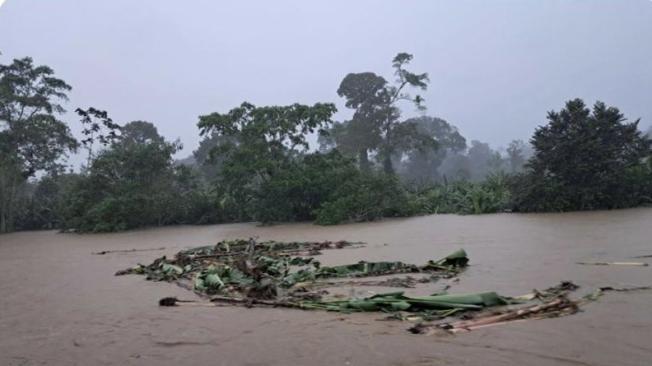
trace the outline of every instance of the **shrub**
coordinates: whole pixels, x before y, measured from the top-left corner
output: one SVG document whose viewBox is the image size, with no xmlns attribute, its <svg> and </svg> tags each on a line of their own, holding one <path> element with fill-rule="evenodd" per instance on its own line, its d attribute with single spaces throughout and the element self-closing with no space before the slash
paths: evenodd
<svg viewBox="0 0 652 366">
<path fill-rule="evenodd" d="M 342 184 L 335 190 L 332 200 L 326 202 L 317 211 L 316 224 L 330 225 L 351 221 L 371 221 L 382 217 L 403 216 L 410 211 L 407 194 L 395 176 L 382 173 L 368 172 L 370 173 L 359 173 L 354 179 L 350 179 Z"/>
</svg>

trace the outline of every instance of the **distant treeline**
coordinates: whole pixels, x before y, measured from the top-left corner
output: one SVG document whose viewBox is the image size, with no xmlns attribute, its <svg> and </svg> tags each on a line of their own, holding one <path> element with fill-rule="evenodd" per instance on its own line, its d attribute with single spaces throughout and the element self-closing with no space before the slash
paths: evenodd
<svg viewBox="0 0 652 366">
<path fill-rule="evenodd" d="M 105 110 L 91 108 L 75 110 L 83 127 L 83 139 L 77 141 L 61 118 L 64 102 L 71 87 L 46 66 L 35 66 L 31 58 L 16 59 L 8 65 L 0 64 L 0 232 L 37 229 L 56 229 L 86 232 L 117 231 L 149 226 L 250 221 L 264 222 L 309 221 L 327 224 L 436 213 L 474 214 L 507 211 L 555 211 L 609 209 L 635 206 L 652 202 L 652 168 L 649 137 L 638 130 L 638 120 L 629 124 L 619 110 L 599 102 L 589 109 L 581 99 L 569 100 L 560 112 L 548 112 L 546 124 L 536 129 L 528 144 L 515 139 L 504 151 L 493 150 L 487 143 L 466 140 L 456 127 L 441 118 L 427 116 L 419 91 L 428 88 L 428 75 L 407 70 L 413 55 L 400 52 L 392 61 L 393 83 L 372 72 L 346 74 L 337 91 L 354 114 L 349 121 L 334 121 L 335 105 L 326 102 L 312 105 L 256 106 L 245 102 L 227 112 L 199 116 L 198 128 L 203 140 L 191 157 L 178 162 L 172 158 L 181 148 L 179 141 L 166 141 L 151 122 L 135 121 L 122 125 L 113 121 Z M 86 162 L 77 173 L 63 165 L 68 154 L 81 149 L 86 152 Z M 402 119 L 400 107 L 419 109 L 421 117 Z M 317 139 L 319 146 L 310 146 L 309 141 Z"/>
</svg>

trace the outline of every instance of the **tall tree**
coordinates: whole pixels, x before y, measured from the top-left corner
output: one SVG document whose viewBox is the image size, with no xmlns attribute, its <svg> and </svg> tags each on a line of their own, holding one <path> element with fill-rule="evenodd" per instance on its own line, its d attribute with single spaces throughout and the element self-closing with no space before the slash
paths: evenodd
<svg viewBox="0 0 652 366">
<path fill-rule="evenodd" d="M 566 102 L 565 108 L 558 112 L 552 111 L 548 113 L 548 124 L 537 129 L 531 141 L 535 151 L 534 155 L 527 164 L 527 171 L 518 182 L 516 204 L 520 210 L 579 210 L 633 206 L 650 199 L 644 187 L 649 187 L 649 179 L 644 161 L 650 154 L 650 140 L 638 130 L 638 120 L 628 123 L 623 114 L 615 107 L 608 107 L 602 102 L 596 102 L 591 111 L 580 98 Z"/>
<path fill-rule="evenodd" d="M 178 217 L 184 209 L 185 202 L 181 199 L 181 192 L 177 189 L 178 173 L 173 163 L 172 155 L 182 148 L 178 142 L 169 142 L 159 135 L 155 126 L 149 122 L 135 121 L 121 127 L 121 137 L 113 139 L 110 145 L 96 154 L 82 179 L 70 193 L 66 200 L 68 204 L 64 216 L 66 227 L 84 231 L 116 231 L 145 226 L 158 226 L 179 222 Z"/>
<path fill-rule="evenodd" d="M 515 173 L 521 171 L 525 162 L 525 151 L 526 147 L 524 142 L 521 140 L 512 140 L 506 150 L 509 166 L 511 173 Z"/>
<path fill-rule="evenodd" d="M 205 135 L 198 147 L 193 153 L 192 158 L 196 164 L 197 168 L 201 173 L 206 182 L 212 182 L 217 179 L 218 175 L 221 170 L 224 159 L 222 155 L 219 154 L 220 146 L 230 143 L 234 141 L 232 138 L 213 132 L 212 133 Z"/>
<path fill-rule="evenodd" d="M 404 174 L 407 179 L 423 182 L 432 182 L 440 179 L 441 175 L 438 169 L 447 155 L 453 153 L 458 153 L 466 150 L 466 140 L 459 132 L 455 126 L 440 118 L 425 116 L 406 120 L 405 123 L 411 124 L 415 124 L 419 133 L 425 136 L 429 136 L 435 140 L 438 145 L 438 149 L 416 150 L 407 152 L 408 159 L 405 163 Z"/>
<path fill-rule="evenodd" d="M 394 173 L 392 159 L 400 149 L 432 148 L 436 145 L 433 140 L 419 134 L 415 125 L 399 123 L 400 111 L 398 106 L 399 102 L 406 101 L 414 105 L 419 109 L 423 109 L 423 98 L 419 95 L 412 96 L 406 90 L 410 88 L 425 90 L 429 81 L 427 73 L 418 74 L 408 71 L 406 67 L 414 57 L 410 53 L 398 53 L 392 62 L 396 79 L 393 84 L 388 83 L 384 78 L 371 72 L 355 73 L 348 74 L 342 81 L 337 92 L 339 96 L 346 98 L 346 106 L 355 110 L 352 120 L 348 122 L 344 131 L 340 131 L 339 140 L 346 146 L 356 145 L 361 167 L 365 168 L 368 164 L 368 152 L 375 151 L 381 161 L 385 172 Z"/>
<path fill-rule="evenodd" d="M 162 144 L 165 140 L 159 133 L 156 127 L 151 122 L 143 121 L 133 121 L 119 128 L 122 134 L 120 138 L 123 144 L 131 145 L 132 144 L 148 144 L 155 143 Z"/>
<path fill-rule="evenodd" d="M 328 150 L 335 147 L 341 152 L 347 155 L 356 157 L 361 170 L 366 171 L 370 169 L 371 165 L 369 157 L 369 153 L 377 149 L 381 141 L 380 130 L 372 131 L 379 125 L 375 125 L 368 119 L 364 119 L 359 115 L 356 114 L 352 120 L 334 123 L 332 127 L 318 137 L 322 149 Z"/>
<path fill-rule="evenodd" d="M 500 169 L 501 161 L 500 154 L 492 149 L 488 143 L 484 143 L 476 140 L 471 140 L 471 146 L 468 151 L 469 167 L 470 174 L 473 181 L 479 181 L 485 178 L 488 174 L 493 173 Z"/>
<path fill-rule="evenodd" d="M 54 76 L 54 72 L 49 66 L 34 66 L 32 58 L 16 59 L 9 65 L 0 64 L 0 232 L 10 231 L 13 225 L 16 194 L 19 186 L 40 171 L 50 171 L 60 166 L 59 161 L 69 151 L 74 151 L 78 145 L 77 141 L 73 138 L 67 125 L 57 117 L 65 111 L 60 102 L 67 100 L 67 92 L 71 90 L 70 86 L 62 80 Z"/>
<path fill-rule="evenodd" d="M 332 123 L 331 119 L 336 110 L 335 105 L 318 103 L 312 106 L 301 105 L 257 107 L 246 102 L 226 113 L 214 113 L 199 117 L 198 126 L 202 135 L 211 135 L 222 140 L 212 153 L 220 156 L 222 166 L 218 174 L 218 184 L 229 200 L 236 202 L 243 208 L 249 207 L 250 201 L 258 199 L 259 188 L 266 184 L 291 161 L 292 157 L 308 150 L 309 145 L 306 139 L 307 134 L 321 131 Z M 248 214 L 243 210 L 239 214 L 243 219 Z"/>
<path fill-rule="evenodd" d="M 346 98 L 345 106 L 355 110 L 353 117 L 350 121 L 335 125 L 331 133 L 337 145 L 345 152 L 353 150 L 357 151 L 359 166 L 366 171 L 370 166 L 368 154 L 380 146 L 382 139 L 382 133 L 381 126 L 383 114 L 380 106 L 386 103 L 386 95 L 387 81 L 382 77 L 370 72 L 348 74 L 342 81 L 337 91 L 338 95 Z"/>
</svg>

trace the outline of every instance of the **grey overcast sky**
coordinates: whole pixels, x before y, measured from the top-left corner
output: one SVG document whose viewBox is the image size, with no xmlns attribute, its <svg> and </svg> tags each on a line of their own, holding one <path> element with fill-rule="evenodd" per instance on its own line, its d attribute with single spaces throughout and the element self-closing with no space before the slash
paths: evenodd
<svg viewBox="0 0 652 366">
<path fill-rule="evenodd" d="M 188 155 L 198 144 L 197 116 L 215 111 L 224 112 L 246 100 L 258 105 L 325 102 L 336 102 L 341 112 L 346 108 L 335 93 L 340 81 L 349 72 L 373 71 L 391 78 L 391 58 L 400 51 L 414 54 L 413 71 L 429 72 L 432 84 L 425 95 L 428 114 L 444 118 L 458 127 L 467 138 L 487 141 L 497 148 L 516 138 L 529 139 L 535 127 L 544 123 L 547 110 L 559 109 L 568 98 L 580 97 L 592 104 L 596 99 L 619 107 L 629 119 L 641 118 L 643 128 L 652 124 L 652 2 L 648 0 L 508 0 L 389 1 L 373 0 L 284 1 L 50 0 L 8 0 L 0 8 L 0 62 L 7 63 L 14 57 L 32 56 L 36 63 L 52 66 L 58 75 L 74 87 L 67 109 L 92 106 L 108 110 L 115 121 L 147 120 L 155 123 L 162 134 L 171 139 L 180 138 L 186 147 L 180 156 Z M 76 132 L 80 130 L 76 117 L 70 113 L 65 118 Z M 340 112 L 337 118 L 345 118 L 347 113 Z"/>
</svg>

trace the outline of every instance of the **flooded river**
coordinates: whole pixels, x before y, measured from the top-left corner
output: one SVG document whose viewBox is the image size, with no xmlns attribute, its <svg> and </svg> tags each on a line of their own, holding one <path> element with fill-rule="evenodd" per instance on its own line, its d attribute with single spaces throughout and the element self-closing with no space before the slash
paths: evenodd
<svg viewBox="0 0 652 366">
<path fill-rule="evenodd" d="M 325 263 L 348 263 L 360 260 L 398 260 L 420 264 L 463 247 L 471 257 L 471 266 L 449 292 L 496 291 L 505 295 L 520 295 L 534 288 L 546 288 L 564 280 L 572 280 L 587 291 L 602 286 L 652 286 L 652 267 L 602 266 L 581 266 L 576 261 L 647 261 L 631 257 L 652 254 L 652 208 L 602 212 L 528 215 L 506 214 L 474 216 L 440 215 L 329 227 L 300 224 L 259 227 L 251 223 L 193 227 L 175 227 L 102 235 L 61 234 L 54 232 L 26 232 L 0 236 L 0 365 L 471 365 L 652 365 L 652 292 L 610 293 L 585 307 L 582 313 L 564 318 L 518 322 L 453 336 L 428 336 L 408 334 L 406 322 L 378 321 L 380 314 L 344 314 L 273 309 L 187 307 L 159 308 L 156 301 L 165 296 L 193 298 L 193 294 L 172 284 L 147 282 L 140 276 L 114 276 L 116 270 L 151 261 L 158 256 L 189 247 L 212 244 L 226 238 L 258 236 L 262 240 L 346 240 L 367 242 L 364 248 L 327 251 L 319 259 Z M 165 250 L 91 255 L 95 251 L 165 247 Z"/>
</svg>

